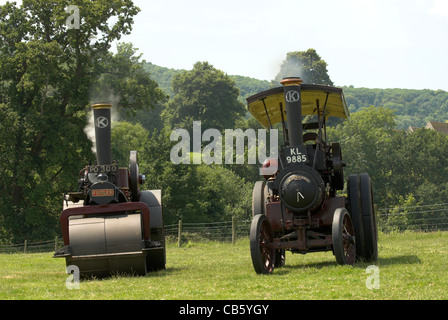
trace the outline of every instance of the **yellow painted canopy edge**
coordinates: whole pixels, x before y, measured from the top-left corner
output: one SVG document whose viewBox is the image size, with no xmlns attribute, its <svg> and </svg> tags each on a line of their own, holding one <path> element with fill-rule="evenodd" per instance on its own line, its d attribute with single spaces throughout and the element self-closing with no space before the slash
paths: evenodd
<svg viewBox="0 0 448 320">
<path fill-rule="evenodd" d="M 348 119 L 349 113 L 343 93 L 341 88 L 320 85 L 308 84 L 301 84 L 301 95 L 302 115 L 317 115 L 317 101 L 319 101 L 319 111 L 323 112 L 324 106 L 328 95 L 325 114 L 326 118 L 333 116 Z M 285 104 L 283 86 L 263 91 L 247 98 L 248 108 L 249 112 L 254 116 L 257 121 L 265 127 L 269 127 L 269 121 L 270 119 L 271 125 L 282 121 L 280 107 L 280 103 L 282 103 L 283 115 L 285 121 L 287 121 L 287 117 L 285 109 Z M 269 120 L 266 114 L 265 107 L 269 115 Z"/>
</svg>

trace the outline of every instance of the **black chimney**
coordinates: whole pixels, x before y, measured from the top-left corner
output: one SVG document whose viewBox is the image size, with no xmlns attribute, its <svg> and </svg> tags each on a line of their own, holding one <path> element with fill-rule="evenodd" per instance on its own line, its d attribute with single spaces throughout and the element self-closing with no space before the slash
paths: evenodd
<svg viewBox="0 0 448 320">
<path fill-rule="evenodd" d="M 287 117 L 287 121 L 288 135 L 290 147 L 297 147 L 303 145 L 302 128 L 302 120 L 301 97 L 301 89 L 300 85 L 303 81 L 298 77 L 289 77 L 283 79 L 280 83 L 284 86 L 285 108 Z"/>
<path fill-rule="evenodd" d="M 104 165 L 111 164 L 111 104 L 94 104 L 92 106 L 94 114 L 95 134 L 96 147 L 97 163 L 99 165 Z"/>
</svg>

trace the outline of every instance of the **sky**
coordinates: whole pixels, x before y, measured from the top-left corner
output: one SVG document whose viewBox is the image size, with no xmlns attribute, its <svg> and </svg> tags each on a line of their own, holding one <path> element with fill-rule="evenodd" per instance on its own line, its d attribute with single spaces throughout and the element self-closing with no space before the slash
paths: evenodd
<svg viewBox="0 0 448 320">
<path fill-rule="evenodd" d="M 314 48 L 327 65 L 329 76 L 336 86 L 352 85 L 356 87 L 377 88 L 394 88 L 448 90 L 448 0 L 269 0 L 228 0 L 224 1 L 206 0 L 133 0 L 142 11 L 135 17 L 132 35 L 122 37 L 120 41 L 133 43 L 146 61 L 167 68 L 190 70 L 197 61 L 206 61 L 228 74 L 246 76 L 262 80 L 272 80 L 279 71 L 279 67 L 288 52 L 303 51 Z M 0 0 L 0 5 L 6 1 Z"/>
<path fill-rule="evenodd" d="M 279 71 L 279 67 L 289 51 L 304 51 L 312 47 L 328 65 L 328 73 L 336 86 L 351 85 L 357 87 L 378 88 L 441 89 L 448 92 L 448 0 L 278 0 L 274 1 L 256 0 L 228 0 L 224 1 L 202 0 L 181 0 L 161 1 L 135 0 L 141 11 L 135 19 L 132 35 L 122 39 L 140 49 L 144 59 L 159 66 L 177 69 L 191 69 L 196 61 L 206 61 L 230 75 L 241 75 L 263 80 L 272 80 Z"/>
</svg>

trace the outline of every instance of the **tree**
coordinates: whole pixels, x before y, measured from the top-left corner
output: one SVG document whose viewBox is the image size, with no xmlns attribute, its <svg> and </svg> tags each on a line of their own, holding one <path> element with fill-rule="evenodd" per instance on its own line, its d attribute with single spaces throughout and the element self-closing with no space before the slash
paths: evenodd
<svg viewBox="0 0 448 320">
<path fill-rule="evenodd" d="M 344 160 L 347 164 L 347 171 L 353 173 L 369 172 L 371 174 L 375 171 L 379 153 L 383 153 L 384 148 L 388 147 L 388 141 L 395 125 L 393 112 L 388 109 L 371 106 L 352 115 L 349 121 L 346 121 L 340 124 L 335 128 L 327 128 L 330 141 L 340 142 L 342 147 Z M 389 152 L 388 149 L 385 153 Z"/>
<path fill-rule="evenodd" d="M 394 174 L 400 178 L 400 187 L 403 193 L 407 194 L 413 193 L 419 203 L 425 204 L 447 202 L 441 199 L 440 195 L 445 192 L 444 187 L 448 182 L 447 174 L 448 162 L 448 137 L 442 133 L 427 129 L 419 129 L 412 133 L 405 135 L 403 142 L 395 146 L 396 158 L 395 163 L 400 164 L 394 166 Z"/>
<path fill-rule="evenodd" d="M 439 90 L 435 91 L 426 89 L 422 90 L 404 89 L 378 89 L 362 88 L 344 87 L 344 93 L 346 101 L 351 113 L 358 111 L 371 105 L 386 107 L 394 111 L 396 124 L 396 128 L 403 129 L 407 129 L 411 126 L 416 127 L 421 127 L 425 126 L 428 120 L 443 122 L 447 120 L 448 104 L 448 92 Z"/>
<path fill-rule="evenodd" d="M 153 109 L 157 102 L 165 102 L 168 97 L 163 91 L 158 88 L 158 84 L 153 80 L 144 68 L 146 61 L 140 61 L 142 54 L 137 55 L 137 51 L 131 43 L 119 43 L 117 46 L 117 54 L 107 53 L 103 59 L 100 74 L 101 76 L 96 78 L 89 93 L 92 103 L 98 101 L 115 102 L 119 109 L 118 112 L 123 115 L 127 114 L 135 115 L 137 111 L 148 111 Z"/>
<path fill-rule="evenodd" d="M 371 106 L 353 114 L 350 121 L 346 121 L 334 128 L 328 128 L 327 133 L 330 141 L 337 141 L 341 143 L 343 159 L 347 165 L 344 171 L 345 175 L 367 172 L 370 176 L 373 183 L 374 199 L 379 208 L 392 208 L 396 206 L 413 205 L 417 203 L 427 205 L 438 203 L 445 203 L 448 181 L 447 175 L 448 161 L 448 138 L 445 134 L 427 129 L 419 129 L 412 133 L 395 129 L 395 115 L 391 109 Z"/>
<path fill-rule="evenodd" d="M 327 69 L 327 64 L 317 53 L 315 49 L 309 49 L 306 51 L 296 51 L 287 53 L 286 60 L 281 64 L 279 72 L 275 78 L 275 82 L 280 82 L 284 77 L 298 76 L 305 82 L 303 83 L 317 84 L 333 86 L 333 83 L 330 79 Z"/>
<path fill-rule="evenodd" d="M 47 1 L 33 0 L 24 0 L 21 6 L 9 3 L 0 7 L 0 110 L 1 116 L 0 149 L 5 152 L 2 156 L 2 172 L 0 176 L 0 220 L 3 224 L 5 237 L 16 240 L 49 238 L 59 230 L 57 218 L 62 206 L 61 193 L 77 187 L 76 178 L 80 169 L 91 157 L 91 144 L 83 132 L 86 122 L 91 90 L 98 82 L 101 74 L 111 67 L 111 62 L 121 60 L 120 53 L 114 57 L 109 53 L 111 43 L 120 39 L 121 35 L 130 33 L 134 17 L 140 10 L 129 0 L 68 1 L 60 0 Z M 132 63 L 125 65 L 118 78 L 130 83 L 130 87 L 137 82 L 149 83 Z M 64 9 L 70 5 L 76 5 L 80 13 L 79 28 L 69 28 L 65 22 L 69 16 Z M 148 107 L 160 97 L 154 85 L 148 87 L 148 91 L 134 90 L 133 95 L 142 94 Z M 132 97 L 128 96 L 119 102 L 130 101 Z"/>
<path fill-rule="evenodd" d="M 223 72 L 216 69 L 207 62 L 197 62 L 191 71 L 184 71 L 175 75 L 172 84 L 174 96 L 168 103 L 166 108 L 162 114 L 165 123 L 172 127 L 183 128 L 188 129 L 192 127 L 192 122 L 197 120 L 201 121 L 201 125 L 203 129 L 214 128 L 222 131 L 227 128 L 233 128 L 235 120 L 245 114 L 245 109 L 242 103 L 238 101 L 239 91 L 235 86 L 235 83 Z"/>
<path fill-rule="evenodd" d="M 337 126 L 327 128 L 328 140 L 334 142 L 339 142 L 341 145 L 343 160 L 347 165 L 344 171 L 345 176 L 352 174 L 368 173 L 374 184 L 374 196 L 384 206 L 388 201 L 387 195 L 392 193 L 390 191 L 390 181 L 392 173 L 392 165 L 396 164 L 394 143 L 396 142 L 396 133 L 393 129 L 395 125 L 393 112 L 386 108 L 379 108 L 371 106 L 351 115 L 350 121 L 345 121 Z M 380 193 L 381 197 L 377 197 Z"/>
<path fill-rule="evenodd" d="M 170 139 L 171 128 L 165 126 L 160 132 L 155 130 L 145 144 L 145 150 L 140 159 L 140 171 L 146 175 L 146 184 L 141 188 L 154 189 L 161 189 L 164 214 L 164 221 L 167 225 L 175 223 L 180 219 L 186 222 L 206 222 L 229 221 L 233 215 L 240 219 L 248 219 L 250 215 L 251 200 L 253 184 L 249 183 L 244 179 L 228 168 L 223 165 L 214 164 L 210 165 L 202 164 L 198 165 L 192 164 L 175 164 L 170 161 L 170 151 L 174 144 Z"/>
<path fill-rule="evenodd" d="M 409 228 L 410 221 L 412 218 L 409 214 L 418 204 L 414 196 L 411 193 L 408 197 L 398 196 L 398 202 L 395 207 L 390 210 L 387 215 L 382 216 L 381 219 L 382 231 L 400 231 L 405 230 Z"/>
<path fill-rule="evenodd" d="M 119 166 L 125 167 L 129 165 L 130 151 L 134 150 L 137 151 L 139 161 L 144 158 L 145 146 L 148 141 L 148 132 L 139 123 L 135 124 L 125 121 L 121 121 L 112 123 L 111 142 L 111 152 L 113 160 L 116 160 Z"/>
</svg>

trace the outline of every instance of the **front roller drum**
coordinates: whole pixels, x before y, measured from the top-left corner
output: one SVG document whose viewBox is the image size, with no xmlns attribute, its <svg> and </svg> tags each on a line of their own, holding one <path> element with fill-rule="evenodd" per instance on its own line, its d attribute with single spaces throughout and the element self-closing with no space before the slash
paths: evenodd
<svg viewBox="0 0 448 320">
<path fill-rule="evenodd" d="M 143 250 L 142 237 L 142 223 L 140 214 L 120 214 L 116 215 L 109 215 L 85 218 L 81 216 L 76 216 L 70 217 L 69 224 L 70 250 L 70 256 L 65 257 L 67 266 L 74 265 L 79 268 L 81 276 L 96 276 L 100 277 L 118 274 L 145 275 L 147 271 L 146 258 L 147 252 Z"/>
<path fill-rule="evenodd" d="M 271 245 L 273 241 L 273 232 L 269 222 L 265 215 L 259 214 L 254 216 L 251 224 L 250 233 L 250 247 L 251 255 L 253 266 L 257 274 L 268 274 L 272 273 L 274 269 L 275 257 L 275 249 Z"/>
</svg>

